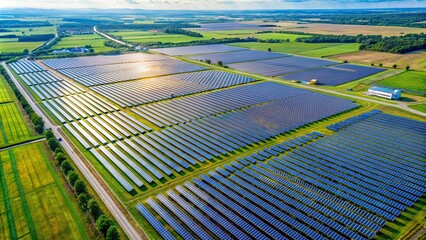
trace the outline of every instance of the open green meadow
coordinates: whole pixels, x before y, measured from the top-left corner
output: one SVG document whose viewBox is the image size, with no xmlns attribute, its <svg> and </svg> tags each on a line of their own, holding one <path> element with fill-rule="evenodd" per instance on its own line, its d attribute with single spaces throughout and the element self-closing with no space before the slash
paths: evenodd
<svg viewBox="0 0 426 240">
<path fill-rule="evenodd" d="M 245 43 L 232 43 L 228 45 L 248 48 L 257 50 L 261 50 L 266 51 L 269 47 L 274 52 L 288 53 L 292 54 L 296 54 L 311 57 L 320 57 L 338 54 L 349 52 L 357 51 L 358 44 L 354 44 L 330 43 L 308 43 L 296 42 L 274 43 L 247 42 Z"/>
<path fill-rule="evenodd" d="M 426 103 L 420 103 L 422 104 L 418 104 L 408 105 L 408 107 L 409 107 L 416 110 L 426 113 Z"/>
<path fill-rule="evenodd" d="M 9 150 L 0 152 L 0 201 L 5 204 L 0 205 L 0 236 L 5 239 L 88 239 L 87 233 L 75 207 L 51 165 L 47 156 L 44 151 L 41 143 L 35 143 L 18 147 Z"/>
<path fill-rule="evenodd" d="M 98 35 L 94 34 L 83 34 L 81 35 L 73 35 L 61 38 L 61 39 L 58 43 L 53 46 L 52 45 L 52 49 L 59 49 L 68 48 L 79 47 L 83 47 L 86 45 L 91 45 L 95 52 L 104 52 L 112 50 L 114 50 L 113 48 L 107 47 L 103 44 L 105 40 L 104 38 Z"/>
<path fill-rule="evenodd" d="M 9 144 L 23 141 L 29 139 L 32 135 L 32 134 L 25 120 L 24 119 L 22 114 L 18 108 L 17 103 L 5 103 L 0 105 L 0 146 L 5 144 Z"/>
<path fill-rule="evenodd" d="M 44 43 L 43 41 L 39 42 L 18 42 L 18 38 L 0 38 L 0 53 L 3 52 L 7 53 L 10 52 L 21 52 L 27 49 L 31 51 L 32 50 L 40 46 Z M 1 32 L 0 35 L 6 35 L 13 34 L 19 36 L 27 35 L 25 36 L 40 34 L 47 34 L 56 33 L 56 26 L 50 26 L 49 27 L 45 27 L 23 28 L 10 28 L 11 32 Z"/>
<path fill-rule="evenodd" d="M 343 44 L 335 46 L 326 47 L 313 50 L 299 52 L 301 53 L 298 54 L 313 57 L 320 57 L 318 58 L 330 56 L 338 54 L 353 52 L 359 51 L 359 48 L 360 44 L 358 43 L 346 43 L 348 44 Z"/>
<path fill-rule="evenodd" d="M 17 36 L 21 36 L 24 35 L 28 36 L 28 35 L 47 34 L 52 34 L 56 33 L 56 26 L 45 26 L 47 27 L 43 27 L 23 28 L 9 28 L 7 29 L 12 31 L 10 32 L 0 32 L 0 36 L 5 35 L 13 34 Z"/>
<path fill-rule="evenodd" d="M 394 88 L 398 88 L 405 89 L 417 92 L 426 93 L 426 72 L 414 71 L 407 71 L 392 77 L 376 82 L 378 84 Z"/>
<path fill-rule="evenodd" d="M 30 51 L 42 45 L 45 42 L 17 42 L 17 39 L 9 41 L 1 41 L 0 44 L 0 53 L 3 52 L 7 53 L 10 52 L 22 52 L 26 49 L 30 50 Z"/>
<path fill-rule="evenodd" d="M 266 33 L 256 34 L 257 31 L 249 30 L 231 30 L 223 31 L 205 32 L 196 30 L 192 30 L 201 33 L 204 37 L 194 37 L 178 34 L 166 34 L 161 32 L 151 31 L 141 31 L 129 30 L 127 31 L 116 31 L 108 32 L 116 36 L 121 36 L 125 40 L 132 42 L 137 42 L 141 43 L 150 42 L 166 42 L 177 43 L 193 41 L 200 40 L 218 39 L 227 38 L 233 38 L 237 37 L 241 38 L 254 37 L 263 40 L 273 39 L 294 41 L 297 37 L 307 37 L 307 35 L 290 34 L 278 33 Z"/>
</svg>

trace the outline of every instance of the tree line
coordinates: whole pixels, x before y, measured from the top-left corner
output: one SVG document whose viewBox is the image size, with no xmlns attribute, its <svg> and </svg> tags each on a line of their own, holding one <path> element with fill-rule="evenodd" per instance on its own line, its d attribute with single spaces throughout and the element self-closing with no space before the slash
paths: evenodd
<svg viewBox="0 0 426 240">
<path fill-rule="evenodd" d="M 380 35 L 362 35 L 362 34 L 354 36 L 344 35 L 326 35 L 314 34 L 308 37 L 302 37 L 295 40 L 296 42 L 317 43 L 360 43 L 359 50 L 367 50 L 385 52 L 402 54 L 403 53 L 424 49 L 426 48 L 426 34 L 422 33 L 418 34 L 408 34 L 403 36 L 399 36 L 383 37 Z"/>
<path fill-rule="evenodd" d="M 70 160 L 68 160 L 59 142 L 52 131 L 53 130 L 47 130 L 45 135 L 49 149 L 51 150 L 55 158 L 57 166 L 59 167 L 68 183 L 74 193 L 73 196 L 77 199 L 78 205 L 83 212 L 86 212 L 89 219 L 95 226 L 98 232 L 104 236 L 106 240 L 116 240 L 120 239 L 119 233 L 112 219 L 105 215 L 101 209 L 99 204 L 89 192 L 85 183 L 80 177 L 73 167 Z"/>
<path fill-rule="evenodd" d="M 46 41 L 51 39 L 55 37 L 55 34 L 36 34 L 38 35 L 23 36 L 19 36 L 18 38 L 18 42 L 31 42 Z"/>
<path fill-rule="evenodd" d="M 425 49 L 426 47 L 426 34 L 422 33 L 420 34 L 408 34 L 403 36 L 399 36 L 385 37 L 376 42 L 374 39 L 369 39 L 362 41 L 359 50 L 368 50 L 385 52 L 396 53 L 400 54 L 418 50 Z"/>
<path fill-rule="evenodd" d="M 37 133 L 43 133 L 44 129 L 44 122 L 42 118 L 34 112 L 34 111 L 30 105 L 14 83 L 11 78 L 7 73 L 6 69 L 2 66 L 0 66 L 0 73 L 6 80 L 10 86 L 21 105 L 27 115 L 33 124 L 34 128 Z"/>
<path fill-rule="evenodd" d="M 183 28 L 166 28 L 162 30 L 164 31 L 162 32 L 169 34 L 180 34 L 189 36 L 194 37 L 202 37 L 204 36 L 200 33 L 192 31 L 181 29 Z"/>
</svg>

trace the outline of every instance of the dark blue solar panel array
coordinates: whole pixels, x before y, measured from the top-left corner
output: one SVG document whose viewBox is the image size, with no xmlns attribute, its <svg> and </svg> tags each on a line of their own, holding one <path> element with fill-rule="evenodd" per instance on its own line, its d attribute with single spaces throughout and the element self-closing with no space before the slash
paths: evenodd
<svg viewBox="0 0 426 240">
<path fill-rule="evenodd" d="M 228 66 L 237 70 L 245 72 L 249 72 L 263 75 L 268 76 L 277 76 L 287 74 L 293 72 L 300 71 L 312 68 L 322 67 L 330 65 L 334 65 L 338 63 L 336 62 L 326 60 L 295 56 L 290 56 L 292 57 L 278 58 L 258 61 L 238 63 L 229 64 Z"/>
<path fill-rule="evenodd" d="M 254 81 L 254 79 L 244 76 L 221 71 L 200 71 L 195 73 L 180 74 L 160 77 L 119 83 L 103 85 L 91 87 L 92 90 L 110 99 L 123 107 L 139 105 L 142 104 L 172 98 L 171 94 L 173 93 L 173 97 L 179 96 L 236 85 Z"/>
<path fill-rule="evenodd" d="M 376 68 L 372 67 L 362 66 L 351 64 L 342 64 L 334 66 L 325 68 L 315 69 L 293 74 L 286 75 L 280 78 L 291 80 L 309 81 L 313 79 L 318 80 L 319 84 L 324 85 L 329 85 L 334 86 L 342 84 L 358 79 L 380 72 L 386 70 L 382 68 Z"/>
<path fill-rule="evenodd" d="M 225 238 L 247 239 L 247 236 L 257 239 L 372 239 L 388 221 L 392 221 L 408 206 L 412 206 L 415 201 L 426 192 L 426 164 L 424 160 L 426 156 L 426 144 L 423 140 L 426 133 L 426 123 L 374 111 L 338 125 L 337 132 L 330 136 L 321 137 L 321 133 L 315 132 L 290 140 L 301 146 L 296 149 L 286 146 L 287 142 L 263 149 L 255 154 L 265 161 L 248 156 L 238 159 L 241 164 L 234 162 L 209 173 L 168 191 L 166 196 L 159 194 L 156 198 L 174 214 L 159 214 L 178 233 L 182 236 L 206 238 Z M 164 211 L 152 198 L 146 202 L 157 212 Z M 179 218 L 187 227 L 189 232 L 176 222 Z M 288 144 L 295 148 L 297 144 Z M 189 219 L 188 214 L 196 220 Z M 185 220 L 185 215 L 190 221 Z"/>
<path fill-rule="evenodd" d="M 255 61 L 267 59 L 287 57 L 291 55 L 286 54 L 271 52 L 260 51 L 252 50 L 248 50 L 246 51 L 242 51 L 222 53 L 217 53 L 201 55 L 192 56 L 188 57 L 195 60 L 203 60 L 201 61 L 209 60 L 213 63 L 216 63 L 221 60 L 223 64 L 226 64 L 240 62 Z"/>
<path fill-rule="evenodd" d="M 186 122 L 195 119 L 252 105 L 298 95 L 310 93 L 309 91 L 289 87 L 279 84 L 268 82 L 262 82 L 262 83 L 238 87 L 221 91 L 213 92 L 195 96 L 165 102 L 155 103 L 139 107 L 131 110 L 159 127 L 168 126 L 182 122 Z"/>
</svg>

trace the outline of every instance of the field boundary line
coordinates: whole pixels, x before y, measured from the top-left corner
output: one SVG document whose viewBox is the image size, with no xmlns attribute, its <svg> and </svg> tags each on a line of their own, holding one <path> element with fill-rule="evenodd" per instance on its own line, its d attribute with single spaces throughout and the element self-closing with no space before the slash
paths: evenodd
<svg viewBox="0 0 426 240">
<path fill-rule="evenodd" d="M 6 215 L 8 223 L 9 232 L 11 240 L 12 239 L 17 239 L 17 232 L 16 227 L 14 222 L 14 218 L 12 210 L 9 196 L 8 192 L 7 185 L 4 173 L 3 165 L 1 159 L 1 155 L 0 158 L 0 182 L 2 190 L 2 194 L 4 199 L 4 203 L 6 210 Z"/>
</svg>

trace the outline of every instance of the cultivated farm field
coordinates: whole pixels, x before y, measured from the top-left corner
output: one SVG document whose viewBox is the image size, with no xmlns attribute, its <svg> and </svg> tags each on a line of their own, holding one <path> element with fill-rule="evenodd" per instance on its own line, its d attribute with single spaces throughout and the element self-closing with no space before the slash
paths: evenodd
<svg viewBox="0 0 426 240">
<path fill-rule="evenodd" d="M 12 99 L 9 92 L 7 88 L 7 84 L 3 77 L 1 75 L 0 77 L 0 103 L 9 102 L 12 100 Z"/>
<path fill-rule="evenodd" d="M 0 204 L 0 235 L 8 239 L 15 239 L 19 238 L 26 239 L 88 239 L 84 226 L 80 219 L 76 210 L 62 184 L 49 162 L 48 157 L 44 151 L 43 146 L 44 143 L 36 143 L 28 145 L 14 148 L 11 150 L 0 152 L 0 176 L 1 180 L 0 193 L 0 200 L 6 204 Z"/>
<path fill-rule="evenodd" d="M 80 35 L 75 35 L 64 37 L 55 45 L 51 48 L 54 49 L 70 48 L 77 47 L 83 47 L 86 45 L 91 45 L 95 52 L 104 52 L 109 51 L 115 49 L 108 47 L 104 46 L 103 42 L 104 44 L 105 39 L 95 34 L 84 34 Z"/>
<path fill-rule="evenodd" d="M 426 51 L 418 51 L 410 53 L 402 54 L 397 54 L 381 52 L 371 51 L 358 51 L 360 52 L 349 53 L 338 55 L 333 56 L 333 59 L 342 60 L 342 61 L 346 60 L 350 62 L 353 62 L 365 64 L 369 64 L 373 63 L 377 65 L 381 63 L 386 67 L 391 67 L 395 64 L 397 64 L 397 68 L 405 68 L 405 66 L 410 66 L 410 69 L 422 71 L 426 70 Z"/>
<path fill-rule="evenodd" d="M 42 45 L 45 42 L 17 42 L 17 40 L 13 40 L 9 41 L 1 41 L 0 44 L 0 53 L 3 52 L 7 53 L 8 52 L 21 52 L 25 50 L 26 49 L 30 50 L 30 51 Z"/>
<path fill-rule="evenodd" d="M 398 88 L 410 90 L 415 92 L 426 93 L 426 72 L 414 71 L 407 71 L 392 77 L 376 82 L 378 84 L 394 88 Z"/>
<path fill-rule="evenodd" d="M 27 125 L 24 119 L 22 114 L 15 103 L 7 103 L 3 104 L 0 104 L 0 146 L 5 144 L 9 144 L 22 141 L 31 138 L 32 134 Z"/>
<path fill-rule="evenodd" d="M 364 25 L 330 24 L 320 23 L 298 24 L 294 22 L 284 22 L 282 23 L 271 23 L 279 26 L 282 30 L 311 33 L 318 34 L 333 34 L 340 35 L 344 34 L 349 35 L 356 35 L 360 34 L 369 35 L 395 36 L 412 33 L 421 33 L 425 31 L 420 28 L 401 27 L 389 26 L 376 26 Z"/>
<path fill-rule="evenodd" d="M 296 42 L 274 43 L 246 42 L 248 43 L 233 43 L 228 45 L 266 51 L 269 47 L 274 52 L 278 52 L 295 54 L 312 57 L 320 57 L 351 52 L 358 51 L 358 44 L 350 43 L 343 44 L 341 43 L 308 43 Z"/>
<path fill-rule="evenodd" d="M 234 30 L 212 31 L 205 31 L 193 29 L 193 31 L 201 33 L 204 37 L 194 37 L 178 34 L 166 34 L 161 32 L 149 31 L 133 31 L 135 30 L 109 32 L 115 36 L 120 36 L 124 39 L 131 42 L 138 42 L 142 43 L 149 42 L 167 42 L 176 43 L 203 40 L 229 38 L 233 38 L 237 37 L 241 38 L 254 37 L 263 40 L 273 39 L 294 41 L 296 38 L 303 37 L 308 37 L 309 35 L 288 34 L 282 33 L 255 33 L 258 31 L 250 30 Z"/>
<path fill-rule="evenodd" d="M 18 38 L 5 38 L 0 40 L 0 52 L 21 52 L 26 49 L 30 50 L 30 51 L 42 45 L 45 42 L 18 42 Z M 56 27 L 53 26 L 49 27 L 45 27 L 23 28 L 10 28 L 11 32 L 0 32 L 0 35 L 4 35 L 13 34 L 17 36 L 27 35 L 25 36 L 40 34 L 48 34 L 56 32 Z"/>
</svg>

